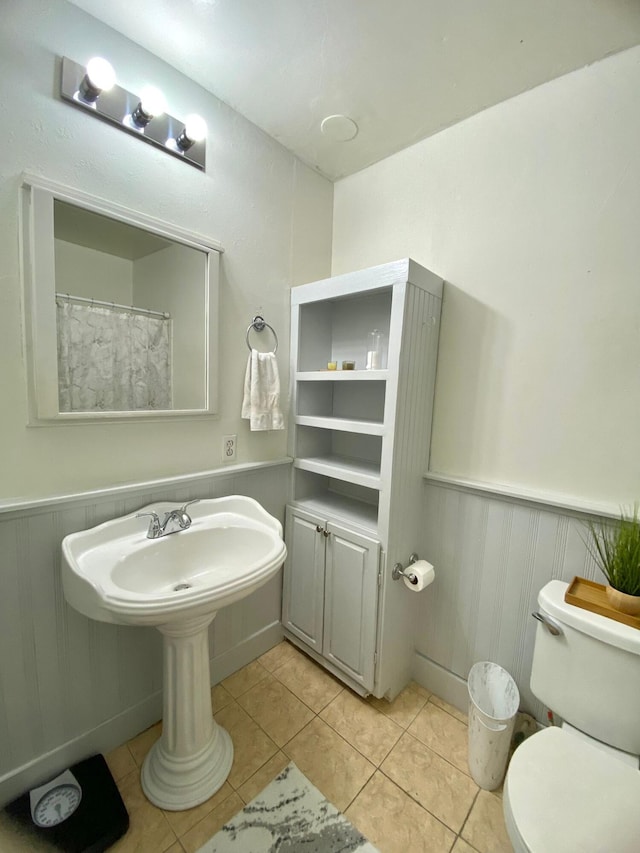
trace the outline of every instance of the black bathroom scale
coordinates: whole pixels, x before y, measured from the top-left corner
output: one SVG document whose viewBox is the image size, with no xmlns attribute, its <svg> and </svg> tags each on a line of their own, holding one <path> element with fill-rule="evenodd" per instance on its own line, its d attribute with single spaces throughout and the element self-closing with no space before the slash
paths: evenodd
<svg viewBox="0 0 640 853">
<path fill-rule="evenodd" d="M 14 823 L 19 824 L 21 834 L 36 842 L 40 840 L 66 853 L 102 853 L 128 831 L 129 816 L 103 755 L 94 755 L 74 765 L 46 783 L 26 792 L 5 807 L 5 811 Z"/>
</svg>

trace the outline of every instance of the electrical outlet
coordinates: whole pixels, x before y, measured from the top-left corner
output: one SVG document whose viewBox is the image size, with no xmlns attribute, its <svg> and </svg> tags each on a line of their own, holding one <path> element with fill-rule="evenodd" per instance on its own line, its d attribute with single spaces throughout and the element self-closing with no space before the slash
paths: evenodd
<svg viewBox="0 0 640 853">
<path fill-rule="evenodd" d="M 223 461 L 227 462 L 236 461 L 237 435 L 228 435 L 223 437 Z"/>
</svg>

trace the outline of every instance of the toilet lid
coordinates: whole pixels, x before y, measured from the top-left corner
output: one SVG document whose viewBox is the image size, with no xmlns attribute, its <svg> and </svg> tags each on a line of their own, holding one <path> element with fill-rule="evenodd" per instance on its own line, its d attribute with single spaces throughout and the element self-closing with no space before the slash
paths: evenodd
<svg viewBox="0 0 640 853">
<path fill-rule="evenodd" d="M 602 752 L 592 745 L 556 727 L 550 727 L 524 741 L 515 752 L 510 763 L 505 784 L 505 810 L 509 810 L 522 841 L 532 853 L 637 853 L 640 849 L 640 771 Z"/>
</svg>

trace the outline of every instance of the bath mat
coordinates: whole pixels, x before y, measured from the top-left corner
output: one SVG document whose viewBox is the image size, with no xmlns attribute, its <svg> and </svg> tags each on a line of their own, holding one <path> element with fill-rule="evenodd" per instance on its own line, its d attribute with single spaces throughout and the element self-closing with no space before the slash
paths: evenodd
<svg viewBox="0 0 640 853">
<path fill-rule="evenodd" d="M 200 849 L 198 853 L 295 853 L 380 853 L 309 781 L 292 762 L 255 798 Z"/>
</svg>

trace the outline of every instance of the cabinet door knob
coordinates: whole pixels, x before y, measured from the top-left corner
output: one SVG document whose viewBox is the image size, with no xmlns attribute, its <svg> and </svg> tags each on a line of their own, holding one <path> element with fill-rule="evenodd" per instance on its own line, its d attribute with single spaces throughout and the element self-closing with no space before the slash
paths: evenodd
<svg viewBox="0 0 640 853">
<path fill-rule="evenodd" d="M 318 525 L 316 525 L 316 531 L 317 533 L 321 533 L 324 532 L 324 528 L 322 526 Z"/>
<path fill-rule="evenodd" d="M 322 531 L 325 538 L 329 537 L 331 532 L 326 529 L 325 529 Z"/>
</svg>

